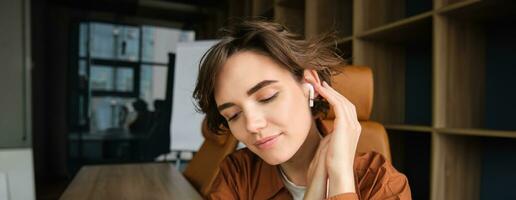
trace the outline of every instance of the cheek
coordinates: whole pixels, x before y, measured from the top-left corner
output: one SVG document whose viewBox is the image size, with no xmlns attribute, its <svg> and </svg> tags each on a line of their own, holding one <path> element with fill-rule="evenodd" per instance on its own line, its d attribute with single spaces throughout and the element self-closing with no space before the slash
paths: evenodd
<svg viewBox="0 0 516 200">
<path fill-rule="evenodd" d="M 230 125 L 230 127 L 229 127 L 232 134 L 239 142 L 246 143 L 245 138 L 246 134 L 245 129 L 239 128 L 243 126 L 239 125 Z"/>
<path fill-rule="evenodd" d="M 306 127 L 305 124 L 310 124 L 311 115 L 308 106 L 307 101 L 304 101 L 304 95 L 300 94 L 292 93 L 285 96 L 283 100 L 278 105 L 278 106 L 273 109 L 274 114 L 271 117 L 275 122 L 293 132 L 294 133 L 305 132 Z"/>
<path fill-rule="evenodd" d="M 253 134 L 249 133 L 246 128 L 245 121 L 241 116 L 237 123 L 234 123 L 229 126 L 231 132 L 234 137 L 240 142 L 248 146 L 252 145 L 251 143 L 253 139 Z"/>
</svg>

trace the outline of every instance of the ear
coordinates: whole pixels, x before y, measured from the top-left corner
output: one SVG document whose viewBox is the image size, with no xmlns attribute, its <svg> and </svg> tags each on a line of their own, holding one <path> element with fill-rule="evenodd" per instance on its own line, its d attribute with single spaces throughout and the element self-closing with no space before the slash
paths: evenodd
<svg viewBox="0 0 516 200">
<path fill-rule="evenodd" d="M 320 79 L 319 78 L 317 71 L 312 69 L 305 69 L 303 73 L 303 78 L 302 83 L 306 83 L 315 84 L 321 85 L 322 83 Z M 315 96 L 313 97 L 317 97 L 319 95 L 317 91 L 315 91 Z M 308 96 L 308 91 L 306 91 L 305 92 Z"/>
</svg>

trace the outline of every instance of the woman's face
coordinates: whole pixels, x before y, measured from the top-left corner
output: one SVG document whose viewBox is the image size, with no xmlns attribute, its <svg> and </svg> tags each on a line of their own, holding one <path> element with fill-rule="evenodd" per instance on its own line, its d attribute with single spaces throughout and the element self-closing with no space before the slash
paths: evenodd
<svg viewBox="0 0 516 200">
<path fill-rule="evenodd" d="M 268 163 L 272 165 L 280 164 L 290 159 L 298 150 L 304 142 L 311 127 L 312 118 L 308 103 L 308 92 L 303 89 L 302 84 L 295 80 L 292 74 L 268 57 L 251 51 L 243 51 L 232 55 L 223 66 L 217 78 L 215 89 L 215 99 L 220 113 L 227 121 L 232 134 L 252 151 Z"/>
</svg>

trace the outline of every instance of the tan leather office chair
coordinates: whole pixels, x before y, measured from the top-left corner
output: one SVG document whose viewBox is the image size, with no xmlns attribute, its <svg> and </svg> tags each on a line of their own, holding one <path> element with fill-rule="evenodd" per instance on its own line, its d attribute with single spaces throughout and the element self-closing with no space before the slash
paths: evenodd
<svg viewBox="0 0 516 200">
<path fill-rule="evenodd" d="M 360 136 L 357 148 L 357 153 L 372 151 L 376 151 L 385 156 L 387 160 L 391 161 L 391 156 L 389 142 L 386 130 L 380 123 L 369 120 L 373 103 L 373 76 L 372 71 L 369 67 L 355 66 L 347 66 L 341 68 L 342 73 L 332 77 L 332 87 L 348 99 L 355 105 L 357 112 L 357 116 L 362 128 L 361 136 Z M 329 133 L 333 128 L 333 121 L 335 117 L 333 110 L 330 110 L 327 117 L 321 120 L 324 132 Z"/>
<path fill-rule="evenodd" d="M 214 134 L 207 128 L 206 117 L 203 121 L 201 131 L 205 139 L 201 147 L 189 163 L 186 168 L 183 174 L 202 196 L 206 196 L 215 178 L 219 171 L 219 166 L 223 159 L 229 154 L 235 151 L 238 141 L 233 137 L 229 131 L 221 135 Z"/>
</svg>

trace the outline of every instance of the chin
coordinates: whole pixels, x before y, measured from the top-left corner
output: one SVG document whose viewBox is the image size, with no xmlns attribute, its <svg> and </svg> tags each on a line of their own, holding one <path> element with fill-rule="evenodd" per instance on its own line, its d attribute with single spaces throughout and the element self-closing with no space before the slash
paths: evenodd
<svg viewBox="0 0 516 200">
<path fill-rule="evenodd" d="M 267 153 L 263 152 L 259 153 L 255 152 L 256 156 L 257 155 L 263 160 L 267 163 L 271 165 L 277 165 L 286 162 L 292 158 L 295 153 L 295 150 L 294 152 L 290 151 L 286 151 L 282 149 L 280 149 L 276 151 L 266 152 Z"/>
</svg>

